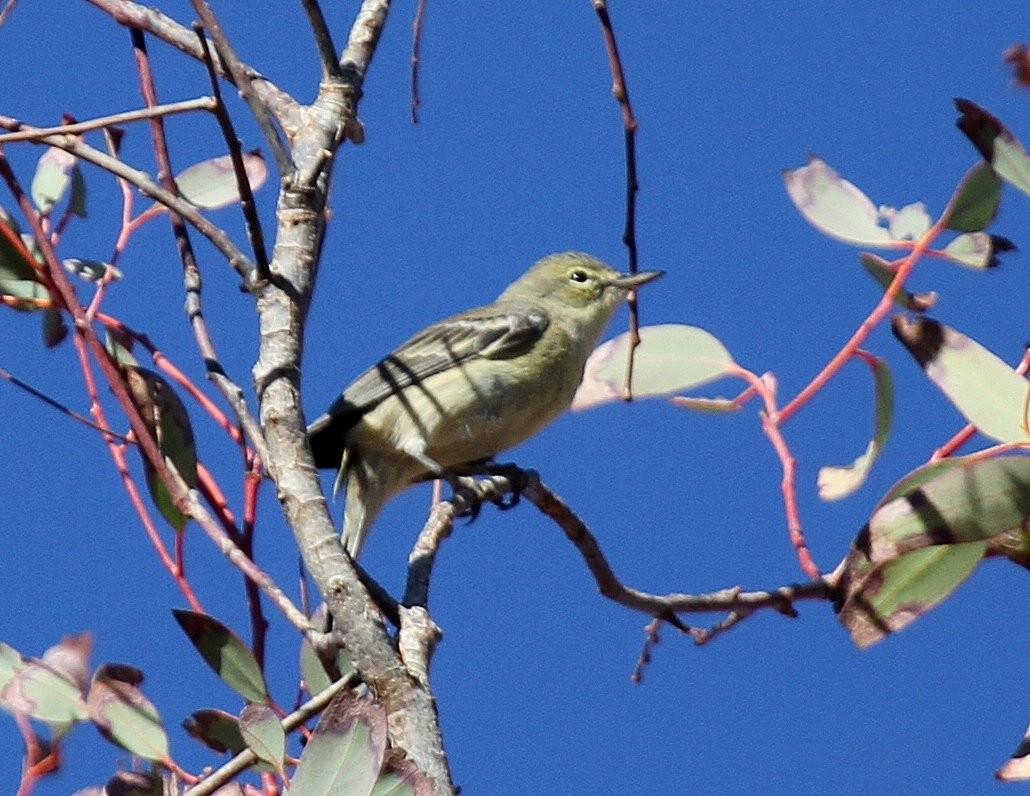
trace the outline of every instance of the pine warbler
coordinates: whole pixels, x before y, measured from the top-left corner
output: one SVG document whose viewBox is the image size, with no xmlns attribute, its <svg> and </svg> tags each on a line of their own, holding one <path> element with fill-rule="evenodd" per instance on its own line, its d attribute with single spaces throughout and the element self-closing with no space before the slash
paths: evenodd
<svg viewBox="0 0 1030 796">
<path fill-rule="evenodd" d="M 582 378 L 585 363 L 617 308 L 631 290 L 662 275 L 658 270 L 625 275 L 587 254 L 568 252 L 544 257 L 508 287 L 494 303 L 472 309 L 429 326 L 357 378 L 307 430 L 317 467 L 337 469 L 336 491 L 346 490 L 342 540 L 351 556 L 357 558 L 373 521 L 387 501 L 416 481 L 438 476 L 454 482 L 449 468 L 487 460 L 529 438 L 568 408 Z"/>
</svg>

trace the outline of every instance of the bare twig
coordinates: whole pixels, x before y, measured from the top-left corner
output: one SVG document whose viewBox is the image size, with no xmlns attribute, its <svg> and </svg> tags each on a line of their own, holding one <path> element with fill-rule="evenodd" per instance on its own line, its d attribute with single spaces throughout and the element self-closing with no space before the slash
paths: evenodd
<svg viewBox="0 0 1030 796">
<path fill-rule="evenodd" d="M 418 124 L 420 120 L 418 110 L 421 104 L 419 85 L 419 79 L 421 60 L 421 47 L 424 28 L 424 22 L 427 0 L 418 0 L 412 26 L 413 30 L 411 62 L 411 119 L 413 124 Z"/>
<path fill-rule="evenodd" d="M 129 444 L 130 440 L 123 435 L 117 433 L 108 428 L 93 421 L 80 413 L 73 410 L 10 373 L 7 369 L 0 368 L 0 378 L 4 379 L 53 408 L 79 422 L 119 442 Z"/>
<path fill-rule="evenodd" d="M 239 58 L 216 16 L 206 0 L 193 0 L 192 4 L 203 26 L 211 35 L 220 59 L 240 94 L 250 109 L 265 137 L 281 174 L 285 176 L 293 172 L 293 160 L 275 125 L 272 113 L 268 106 L 254 90 L 252 76 Z"/>
<path fill-rule="evenodd" d="M 626 174 L 626 208 L 623 241 L 627 248 L 630 273 L 638 272 L 638 253 L 636 237 L 636 207 L 639 188 L 636 163 L 636 135 L 638 124 L 632 108 L 628 87 L 616 37 L 605 0 L 592 0 L 601 25 L 613 81 L 612 91 L 621 109 L 624 131 Z M 624 383 L 624 400 L 632 400 L 632 381 L 635 349 L 640 344 L 639 327 L 639 310 L 636 292 L 629 296 L 630 320 L 630 345 L 628 350 Z"/>
<path fill-rule="evenodd" d="M 132 184 L 145 195 L 179 214 L 207 238 L 226 258 L 229 263 L 249 285 L 254 264 L 223 230 L 209 220 L 193 205 L 184 199 L 158 185 L 149 175 L 126 164 L 122 161 L 85 143 L 75 136 L 63 134 L 52 134 L 32 141 L 32 143 L 51 146 L 64 150 L 83 160 L 91 163 Z M 10 129 L 8 124 L 13 123 L 24 129 L 25 125 L 0 114 L 0 127 Z"/>
<path fill-rule="evenodd" d="M 203 96 L 188 100 L 118 113 L 83 121 L 45 128 L 31 127 L 20 129 L 21 123 L 6 116 L 4 127 L 16 131 L 0 135 L 0 144 L 21 141 L 34 141 L 47 136 L 60 134 L 75 135 L 94 130 L 128 123 L 200 110 L 215 111 L 217 104 L 215 97 Z"/>
<path fill-rule="evenodd" d="M 308 18 L 323 70 L 323 80 L 338 78 L 340 71 L 337 52 L 329 27 L 322 11 L 320 3 L 315 0 L 301 0 L 301 4 Z"/>
<path fill-rule="evenodd" d="M 524 496 L 558 524 L 580 552 L 603 595 L 624 606 L 672 624 L 685 632 L 692 631 L 675 616 L 680 613 L 725 612 L 729 611 L 752 612 L 758 609 L 771 608 L 790 616 L 793 611 L 793 603 L 798 600 L 830 600 L 833 596 L 833 589 L 826 577 L 809 583 L 787 585 L 764 591 L 745 592 L 738 587 L 697 595 L 674 593 L 659 595 L 643 592 L 624 585 L 617 577 L 607 561 L 596 540 L 582 520 L 559 498 L 537 479 L 528 473 L 529 483 L 523 492 Z"/>
<path fill-rule="evenodd" d="M 223 101 L 213 58 L 202 29 L 198 26 L 196 30 L 204 56 L 203 62 L 207 68 L 212 91 L 216 101 L 215 113 L 232 162 L 240 197 L 240 204 L 244 217 L 247 234 L 254 252 L 256 265 L 256 280 L 267 281 L 271 278 L 269 267 L 269 260 L 257 207 L 243 160 L 242 146 Z"/>
</svg>

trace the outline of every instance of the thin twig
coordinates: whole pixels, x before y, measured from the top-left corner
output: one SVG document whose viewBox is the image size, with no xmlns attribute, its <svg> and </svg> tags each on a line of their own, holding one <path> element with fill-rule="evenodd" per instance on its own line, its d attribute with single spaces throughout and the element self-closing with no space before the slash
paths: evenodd
<svg viewBox="0 0 1030 796">
<path fill-rule="evenodd" d="M 421 105 L 421 100 L 419 86 L 419 79 L 421 60 L 421 49 L 424 27 L 424 22 L 427 0 L 418 0 L 412 27 L 413 31 L 411 61 L 411 119 L 413 124 L 419 124 L 420 120 L 418 110 Z"/>
<path fill-rule="evenodd" d="M 90 131 L 128 123 L 200 110 L 211 111 L 216 110 L 217 104 L 216 98 L 211 96 L 202 96 L 193 99 L 108 115 L 84 121 L 44 128 L 29 126 L 22 129 L 22 122 L 5 116 L 4 128 L 16 131 L 0 135 L 0 144 L 21 141 L 36 141 L 43 137 L 60 134 L 75 135 Z"/>
<path fill-rule="evenodd" d="M 195 28 L 204 56 L 203 61 L 207 69 L 213 94 L 216 100 L 215 113 L 232 162 L 240 196 L 240 205 L 243 213 L 247 234 L 254 252 L 256 265 L 256 280 L 268 282 L 271 278 L 268 256 L 264 236 L 253 193 L 244 163 L 241 143 L 235 132 L 232 120 L 224 104 L 213 58 L 202 29 L 199 25 Z"/>
<path fill-rule="evenodd" d="M 317 0 L 301 0 L 301 4 L 308 18 L 322 66 L 323 80 L 327 80 L 339 77 L 340 73 L 337 51 L 331 33 L 320 4 Z"/>
<path fill-rule="evenodd" d="M 87 417 L 73 410 L 10 373 L 5 368 L 0 368 L 0 378 L 4 379 L 55 409 L 77 421 L 105 435 L 122 443 L 131 444 L 131 439 L 91 420 Z"/>
<path fill-rule="evenodd" d="M 627 248 L 630 273 L 638 272 L 638 251 L 636 237 L 636 210 L 639 187 L 636 163 L 636 135 L 638 124 L 632 108 L 628 87 L 616 37 L 605 0 L 592 0 L 601 25 L 613 81 L 612 92 L 621 109 L 624 131 L 626 175 L 626 208 L 623 241 Z M 639 310 L 636 293 L 632 292 L 629 298 L 629 305 L 631 317 L 629 330 L 630 338 L 624 382 L 624 400 L 632 400 L 632 381 L 635 349 L 640 344 L 639 327 Z"/>
<path fill-rule="evenodd" d="M 149 175 L 126 164 L 122 161 L 85 143 L 75 136 L 62 134 L 52 134 L 31 142 L 35 144 L 51 146 L 61 149 L 101 168 L 133 185 L 145 195 L 162 205 L 178 213 L 211 242 L 225 257 L 229 263 L 241 276 L 247 285 L 251 283 L 248 275 L 253 273 L 254 265 L 244 252 L 235 244 L 227 233 L 209 220 L 193 205 L 186 200 L 160 186 Z M 24 127 L 16 120 L 0 115 L 0 127 L 10 129 L 8 125 L 12 122 Z"/>
<path fill-rule="evenodd" d="M 205 29 L 210 33 L 220 59 L 240 94 L 250 109 L 267 141 L 281 175 L 286 176 L 292 174 L 294 169 L 293 161 L 288 149 L 274 123 L 274 118 L 268 106 L 255 92 L 251 76 L 246 67 L 239 58 L 215 14 L 206 0 L 193 0 L 192 5 Z"/>
</svg>

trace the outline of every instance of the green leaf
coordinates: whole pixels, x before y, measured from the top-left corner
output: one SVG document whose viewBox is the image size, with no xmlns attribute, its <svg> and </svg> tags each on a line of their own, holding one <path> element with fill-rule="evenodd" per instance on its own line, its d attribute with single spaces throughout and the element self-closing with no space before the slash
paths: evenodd
<svg viewBox="0 0 1030 796">
<path fill-rule="evenodd" d="M 641 342 L 633 353 L 634 361 L 632 390 L 634 398 L 662 396 L 703 385 L 734 373 L 737 367 L 731 355 L 719 340 L 703 329 L 679 324 L 644 326 L 639 330 Z M 631 336 L 626 333 L 604 343 L 592 352 L 585 367 L 583 379 L 572 403 L 572 409 L 577 411 L 624 398 L 623 388 Z"/>
<path fill-rule="evenodd" d="M 1000 264 L 997 254 L 1015 250 L 1015 245 L 1004 237 L 992 235 L 984 232 L 975 232 L 960 235 L 950 242 L 942 251 L 948 259 L 961 265 L 978 270 L 995 267 Z"/>
<path fill-rule="evenodd" d="M 193 488 L 197 482 L 197 455 L 192 428 L 186 408 L 172 388 L 159 374 L 139 366 L 122 368 L 131 397 L 166 462 L 177 471 L 188 487 Z M 185 526 L 187 518 L 176 505 L 167 486 L 141 449 L 149 489 L 156 504 L 164 517 L 178 531 Z"/>
<path fill-rule="evenodd" d="M 980 162 L 969 170 L 958 187 L 949 205 L 950 209 L 947 221 L 947 228 L 959 232 L 976 232 L 984 230 L 994 221 L 1000 204 L 1002 181 L 987 162 Z"/>
<path fill-rule="evenodd" d="M 1025 417 L 1029 383 L 1005 362 L 970 338 L 951 328 L 925 317 L 910 319 L 899 316 L 892 321 L 893 333 L 907 348 L 937 387 L 942 390 L 968 421 L 975 425 L 982 434 L 1000 442 L 1021 442 L 1027 440 L 1026 421 Z"/>
<path fill-rule="evenodd" d="M 79 276 L 88 282 L 99 283 L 104 280 L 112 281 L 123 278 L 123 273 L 116 267 L 106 262 L 88 259 L 68 258 L 61 261 L 66 270 Z"/>
<path fill-rule="evenodd" d="M 333 676 L 345 677 L 350 675 L 353 671 L 353 666 L 349 652 L 343 648 L 338 652 L 336 658 L 336 672 L 329 674 L 308 640 L 302 637 L 300 652 L 300 668 L 304 682 L 309 694 L 314 695 L 320 693 L 331 685 L 333 681 Z"/>
<path fill-rule="evenodd" d="M 981 107 L 971 101 L 959 98 L 954 101 L 961 115 L 956 124 L 970 140 L 987 163 L 989 163 L 998 176 L 1026 194 L 1030 195 L 1030 158 L 1022 145 L 1000 120 Z"/>
<path fill-rule="evenodd" d="M 191 203 L 202 209 L 210 210 L 222 208 L 240 202 L 240 194 L 237 180 L 230 156 L 226 155 L 194 164 L 175 177 L 180 194 Z M 244 167 L 252 192 L 259 190 L 268 177 L 268 168 L 259 150 L 243 153 Z"/>
<path fill-rule="evenodd" d="M 889 232 L 879 224 L 880 216 L 874 203 L 855 185 L 844 179 L 823 160 L 810 156 L 806 166 L 784 171 L 783 176 L 788 195 L 804 218 L 814 227 L 828 236 L 849 243 L 874 247 L 888 244 L 891 239 Z"/>
<path fill-rule="evenodd" d="M 348 691 L 340 691 L 329 703 L 305 748 L 292 780 L 290 791 L 291 796 L 329 796 L 333 794 L 347 794 L 351 796 L 362 796 L 370 794 L 379 777 L 386 749 L 386 715 L 382 706 L 368 697 L 358 698 Z"/>
<path fill-rule="evenodd" d="M 27 661 L 8 678 L 0 690 L 0 706 L 12 712 L 19 713 L 50 724 L 63 725 L 90 718 L 80 688 L 67 677 L 40 661 Z M 6 663 L 9 665 L 14 662 L 8 659 Z"/>
<path fill-rule="evenodd" d="M 820 497 L 824 500 L 839 500 L 853 493 L 865 482 L 871 469 L 887 440 L 891 429 L 893 412 L 893 384 L 889 369 L 885 361 L 878 357 L 871 357 L 869 363 L 874 372 L 875 390 L 875 412 L 874 435 L 870 441 L 865 452 L 850 465 L 844 467 L 836 466 L 825 466 L 820 469 L 817 480 Z"/>
<path fill-rule="evenodd" d="M 73 181 L 72 175 L 78 161 L 74 155 L 54 147 L 48 147 L 38 161 L 30 189 L 32 200 L 43 215 L 49 215 L 54 207 L 64 196 Z"/>
<path fill-rule="evenodd" d="M 222 753 L 230 752 L 235 755 L 244 750 L 247 746 L 240 729 L 239 718 L 225 711 L 214 709 L 201 709 L 191 714 L 183 723 L 184 729 L 193 737 L 215 751 Z"/>
<path fill-rule="evenodd" d="M 26 248 L 17 224 L 7 212 L 0 207 L 0 293 L 18 298 L 47 300 L 51 298 L 49 291 L 38 281 L 39 275 L 34 266 L 34 262 L 26 257 Z M 40 308 L 34 303 L 14 304 L 15 309 L 29 312 L 36 311 Z"/>
<path fill-rule="evenodd" d="M 267 704 L 269 700 L 267 689 L 259 664 L 242 640 L 224 625 L 209 615 L 183 610 L 173 610 L 173 615 L 203 658 L 222 680 L 249 702 Z"/>
<path fill-rule="evenodd" d="M 872 566 L 861 552 L 853 549 L 845 561 L 841 581 L 845 597 L 838 617 L 858 647 L 865 648 L 902 629 L 940 604 L 973 572 L 982 559 L 986 545 L 982 541 L 965 544 L 925 548 Z"/>
<path fill-rule="evenodd" d="M 157 710 L 143 694 L 139 687 L 143 680 L 143 674 L 133 667 L 120 664 L 104 664 L 95 673 L 87 700 L 92 720 L 105 737 L 133 754 L 149 760 L 164 761 L 169 757 L 168 739 Z"/>
<path fill-rule="evenodd" d="M 895 247 L 899 242 L 920 238 L 930 227 L 932 222 L 924 203 L 913 203 L 898 210 L 885 206 L 879 208 L 856 186 L 844 179 L 824 161 L 811 156 L 806 166 L 784 171 L 783 177 L 788 195 L 802 216 L 813 226 L 826 235 L 850 244 L 878 248 Z"/>
<path fill-rule="evenodd" d="M 881 504 L 873 514 L 866 528 L 856 541 L 856 546 L 874 563 L 925 547 L 987 540 L 1018 526 L 1030 515 L 1030 458 L 1021 456 L 999 456 L 986 459 L 974 456 L 950 459 L 948 467 L 930 469 L 924 482 L 911 481 L 905 492 Z"/>
<path fill-rule="evenodd" d="M 279 718 L 273 710 L 266 705 L 248 703 L 241 713 L 239 720 L 239 729 L 248 747 L 254 752 L 258 759 L 267 763 L 285 777 L 286 736 Z"/>
<path fill-rule="evenodd" d="M 895 274 L 887 260 L 877 255 L 870 253 L 860 253 L 859 258 L 861 263 L 869 274 L 886 290 L 893 281 Z M 926 312 L 936 303 L 938 296 L 936 292 L 931 292 L 914 294 L 906 290 L 902 289 L 895 298 L 895 303 L 904 308 L 916 312 Z"/>
</svg>

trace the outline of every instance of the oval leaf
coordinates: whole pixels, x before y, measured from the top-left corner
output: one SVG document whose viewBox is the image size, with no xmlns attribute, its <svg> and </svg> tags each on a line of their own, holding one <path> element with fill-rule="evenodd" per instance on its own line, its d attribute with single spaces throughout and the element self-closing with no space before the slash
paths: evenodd
<svg viewBox="0 0 1030 796">
<path fill-rule="evenodd" d="M 116 664 L 105 664 L 95 673 L 87 700 L 91 718 L 103 735 L 132 754 L 151 760 L 160 761 L 167 760 L 169 755 L 168 739 L 157 710 L 143 694 L 139 687 L 143 679 L 142 673 L 132 667 Z"/>
<path fill-rule="evenodd" d="M 218 209 L 240 202 L 240 193 L 237 179 L 230 156 L 226 155 L 198 163 L 186 169 L 176 177 L 176 183 L 182 196 L 197 207 L 209 210 Z M 243 153 L 244 168 L 252 192 L 256 192 L 266 181 L 268 174 L 268 168 L 259 150 Z"/>
<path fill-rule="evenodd" d="M 80 688 L 67 677 L 39 661 L 28 661 L 6 680 L 0 692 L 0 704 L 6 709 L 51 724 L 63 725 L 89 718 L 89 713 Z"/>
<path fill-rule="evenodd" d="M 969 170 L 958 187 L 949 204 L 947 227 L 952 230 L 960 232 L 975 232 L 984 230 L 994 221 L 1000 204 L 1002 181 L 987 162 L 980 162 Z"/>
<path fill-rule="evenodd" d="M 1026 194 L 1030 195 L 1030 158 L 1020 142 L 999 119 L 971 101 L 959 98 L 954 101 L 961 115 L 956 124 L 970 140 L 987 163 L 991 166 L 998 176 Z"/>
<path fill-rule="evenodd" d="M 662 396 L 703 385 L 733 373 L 737 366 L 729 352 L 718 339 L 706 331 L 697 327 L 675 324 L 644 326 L 639 330 L 641 343 L 633 352 L 634 360 L 632 391 L 635 398 Z M 581 384 L 572 403 L 572 409 L 577 411 L 624 398 L 624 385 L 630 336 L 626 333 L 600 345 L 589 357 Z"/>
<path fill-rule="evenodd" d="M 215 709 L 201 709 L 191 714 L 183 723 L 184 729 L 193 737 L 210 748 L 220 753 L 230 752 L 235 755 L 244 750 L 247 746 L 240 729 L 239 718 L 224 711 Z"/>
<path fill-rule="evenodd" d="M 221 623 L 209 615 L 183 610 L 173 610 L 173 615 L 203 658 L 222 680 L 249 702 L 267 704 L 269 700 L 267 690 L 260 666 L 249 649 L 238 636 Z"/>
<path fill-rule="evenodd" d="M 48 215 L 62 198 L 72 184 L 73 172 L 77 170 L 77 160 L 75 156 L 63 150 L 49 146 L 37 162 L 35 173 L 30 188 L 30 192 L 33 202 L 43 215 Z"/>
<path fill-rule="evenodd" d="M 355 796 L 370 794 L 379 777 L 386 749 L 386 714 L 381 705 L 368 697 L 357 698 L 350 691 L 342 690 L 331 700 L 305 747 L 290 786 L 291 796 L 329 796 L 333 794 L 349 794 Z"/>
<path fill-rule="evenodd" d="M 250 703 L 242 710 L 239 720 L 239 729 L 247 745 L 260 760 L 269 764 L 285 778 L 284 766 L 286 751 L 286 736 L 279 718 L 273 710 L 266 705 Z"/>
<path fill-rule="evenodd" d="M 130 394 L 167 464 L 175 469 L 189 488 L 197 485 L 197 455 L 192 428 L 186 408 L 173 389 L 159 374 L 139 366 L 130 366 L 123 369 Z M 181 530 L 185 525 L 187 518 L 176 505 L 167 486 L 159 476 L 153 465 L 141 450 L 149 488 L 152 496 L 161 513 L 176 530 Z"/>
<path fill-rule="evenodd" d="M 852 550 L 845 562 L 841 580 L 844 596 L 839 618 L 858 647 L 865 648 L 902 629 L 941 603 L 973 572 L 983 557 L 986 546 L 983 542 L 925 548 L 872 566 L 858 550 Z"/>
<path fill-rule="evenodd" d="M 1019 456 L 999 456 L 994 458 L 962 457 L 948 460 L 949 467 L 940 467 L 938 462 L 926 469 L 929 478 L 923 482 L 912 481 L 912 489 L 884 503 L 876 510 L 856 544 L 874 564 L 923 547 L 987 540 L 1022 524 L 1030 514 L 1030 458 Z"/>
<path fill-rule="evenodd" d="M 1025 418 L 1029 383 L 1005 362 L 970 338 L 929 318 L 908 319 L 900 316 L 892 321 L 893 332 L 923 368 L 927 375 L 944 393 L 969 422 L 976 426 L 981 433 L 999 442 L 1021 442 L 1026 440 Z"/>
<path fill-rule="evenodd" d="M 891 234 L 880 225 L 881 216 L 872 201 L 856 186 L 844 179 L 824 161 L 815 157 L 810 157 L 808 165 L 784 172 L 783 177 L 788 195 L 804 218 L 814 227 L 830 237 L 852 244 L 874 247 L 881 247 L 892 242 Z"/>
</svg>

